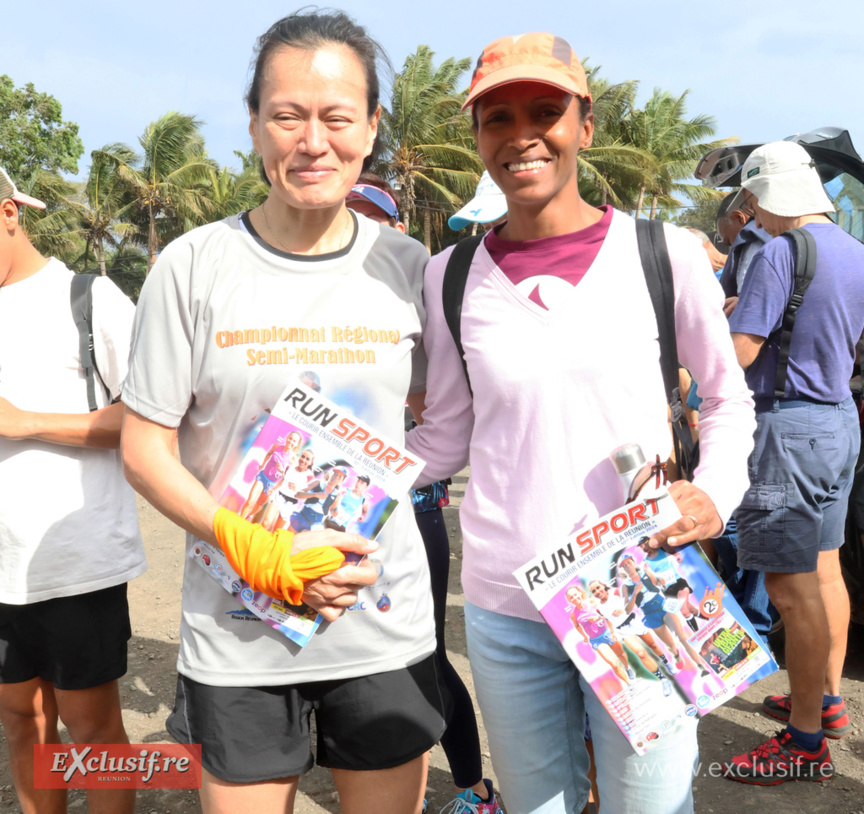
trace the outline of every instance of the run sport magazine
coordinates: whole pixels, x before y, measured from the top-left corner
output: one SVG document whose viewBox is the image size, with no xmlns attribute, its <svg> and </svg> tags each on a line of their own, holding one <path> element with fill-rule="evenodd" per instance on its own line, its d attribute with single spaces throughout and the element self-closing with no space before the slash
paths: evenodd
<svg viewBox="0 0 864 814">
<path fill-rule="evenodd" d="M 676 730 L 687 717 L 703 716 L 778 668 L 775 661 L 732 596 L 726 593 L 721 579 L 697 545 L 652 550 L 647 544 L 648 537 L 682 517 L 665 487 L 659 487 L 612 512 L 520 567 L 513 573 L 637 753 L 645 754 L 653 742 Z"/>
<path fill-rule="evenodd" d="M 393 495 L 406 495 L 425 463 L 385 437 L 353 415 L 298 379 L 286 388 L 258 432 L 251 431 L 249 439 L 215 478 L 215 483 L 227 483 L 219 504 L 270 529 L 283 528 L 299 532 L 322 528 L 358 533 L 370 539 L 376 538 L 399 502 Z M 322 618 L 307 605 L 294 606 L 251 589 L 230 566 L 220 547 L 198 540 L 189 555 L 247 610 L 302 647 L 308 644 Z M 385 591 L 377 599 L 379 610 L 386 611 L 389 600 Z"/>
</svg>

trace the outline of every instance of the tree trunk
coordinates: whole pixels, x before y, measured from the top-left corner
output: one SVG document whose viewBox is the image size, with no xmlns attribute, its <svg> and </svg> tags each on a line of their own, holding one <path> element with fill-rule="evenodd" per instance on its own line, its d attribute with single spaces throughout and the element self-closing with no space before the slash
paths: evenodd
<svg viewBox="0 0 864 814">
<path fill-rule="evenodd" d="M 97 240 L 95 245 L 100 269 L 101 276 L 106 276 L 106 263 L 105 258 L 104 245 L 101 240 Z"/>
<path fill-rule="evenodd" d="M 403 222 L 405 227 L 405 233 L 410 235 L 410 220 L 412 216 L 414 208 L 414 192 L 412 179 L 410 175 L 406 175 L 403 180 L 402 195 L 402 204 L 404 212 Z"/>
<path fill-rule="evenodd" d="M 649 219 L 653 220 L 656 217 L 658 196 L 655 193 L 652 197 L 651 207 L 650 212 Z"/>
<path fill-rule="evenodd" d="M 155 223 L 155 216 L 152 202 L 148 206 L 149 217 L 148 240 L 148 252 L 147 275 L 156 261 L 157 239 Z"/>
<path fill-rule="evenodd" d="M 641 216 L 642 208 L 644 200 L 645 191 L 645 187 L 643 185 L 640 189 L 639 195 L 636 208 L 635 217 L 637 220 Z"/>
<path fill-rule="evenodd" d="M 431 256 L 431 212 L 428 208 L 424 208 L 423 212 L 424 230 L 424 244 Z"/>
<path fill-rule="evenodd" d="M 606 205 L 608 196 L 608 188 L 604 185 L 601 190 L 601 205 Z"/>
</svg>

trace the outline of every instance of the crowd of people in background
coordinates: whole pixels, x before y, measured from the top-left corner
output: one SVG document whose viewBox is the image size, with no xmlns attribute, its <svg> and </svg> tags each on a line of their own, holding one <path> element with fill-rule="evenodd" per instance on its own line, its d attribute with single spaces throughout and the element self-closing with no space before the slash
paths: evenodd
<svg viewBox="0 0 864 814">
<path fill-rule="evenodd" d="M 0 168 L 0 710 L 18 799 L 24 813 L 65 811 L 65 790 L 34 787 L 34 745 L 59 743 L 60 720 L 75 743 L 127 743 L 118 690 L 131 634 L 125 584 L 146 570 L 132 487 L 187 533 L 187 552 L 199 539 L 222 547 L 240 577 L 278 593 L 300 551 L 325 552 L 301 596 L 326 622 L 302 650 L 269 627 L 230 622 L 235 599 L 185 557 L 176 702 L 165 727 L 179 743 L 202 744 L 204 812 L 292 812 L 300 777 L 316 763 L 331 769 L 345 814 L 422 814 L 431 746 L 442 743 L 455 785 L 446 814 L 502 814 L 502 806 L 483 768 L 472 697 L 449 660 L 444 639 L 450 548 L 443 517 L 448 479 L 471 463 L 461 514 L 467 652 L 501 796 L 509 814 L 575 814 L 598 793 L 605 812 L 692 813 L 692 771 L 698 760 L 695 717 L 652 745 L 637 755 L 512 575 L 551 540 L 562 540 L 620 504 L 619 478 L 607 459 L 611 449 L 630 442 L 665 460 L 672 447 L 658 353 L 658 326 L 648 298 L 633 219 L 608 205 L 594 207 L 580 196 L 578 160 L 593 138 L 592 98 L 580 58 L 560 35 L 532 33 L 495 39 L 480 53 L 466 99 L 484 172 L 474 198 L 449 219 L 451 228 L 484 232 L 470 247 L 456 339 L 443 294 L 453 249 L 432 257 L 404 231 L 398 191 L 366 170 L 379 125 L 379 45 L 343 12 L 301 11 L 275 22 L 258 40 L 247 98 L 250 134 L 270 193 L 260 207 L 193 230 L 163 248 L 134 307 L 105 277 L 93 284 L 88 346 L 70 308 L 71 270 L 35 251 L 20 223 L 21 207 L 41 207 Z M 728 255 L 708 236 L 666 226 L 680 366 L 693 378 L 688 399 L 701 455 L 692 480 L 677 479 L 669 489 L 682 517 L 641 544 L 642 564 L 624 556 L 613 580 L 572 588 L 572 627 L 626 685 L 645 669 L 666 696 L 685 661 L 712 681 L 730 655 L 708 643 L 698 651 L 687 640 L 703 619 L 673 549 L 702 541 L 760 637 L 784 625 L 791 694 L 766 697 L 763 712 L 785 724 L 776 735 L 725 764 L 730 779 L 763 785 L 833 776 L 828 743 L 852 730 L 840 687 L 850 610 L 838 557 L 860 444 L 859 417 L 848 390 L 857 342 L 864 332 L 864 247 L 831 220 L 833 207 L 805 148 L 787 141 L 756 148 L 743 165 L 741 188 L 720 202 L 716 226 Z M 370 480 L 337 467 L 313 477 L 314 449 L 295 432 L 271 446 L 238 514 L 218 506 L 215 476 L 288 383 L 284 366 L 248 366 L 243 347 L 222 347 L 219 330 L 256 325 L 385 324 L 399 339 L 377 351 L 375 364 L 316 367 L 319 391 L 392 439 L 403 437 L 426 468 L 375 542 L 350 531 L 365 509 Z M 134 789 L 88 791 L 91 811 L 133 812 Z M 387 613 L 362 612 L 357 599 L 387 571 Z M 800 238 L 815 261 L 809 288 L 800 294 Z M 88 367 L 97 369 L 94 410 L 88 407 Z M 798 307 L 790 339 L 782 339 L 792 300 Z M 37 487 L 48 480 L 57 487 L 46 504 Z M 736 647 L 756 647 L 742 631 Z"/>
</svg>

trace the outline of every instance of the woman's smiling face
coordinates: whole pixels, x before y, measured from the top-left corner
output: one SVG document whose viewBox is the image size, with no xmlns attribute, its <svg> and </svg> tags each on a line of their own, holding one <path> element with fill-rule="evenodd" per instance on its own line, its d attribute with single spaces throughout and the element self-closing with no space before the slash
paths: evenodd
<svg viewBox="0 0 864 814">
<path fill-rule="evenodd" d="M 551 85 L 527 81 L 500 85 L 479 97 L 474 107 L 478 151 L 491 176 L 505 194 L 511 209 L 515 206 L 544 206 L 560 197 L 563 190 L 578 192 L 577 156 L 579 151 L 590 146 L 593 133 L 593 114 L 588 114 L 583 122 L 580 116 L 580 104 L 577 98 Z M 563 198 L 563 202 L 569 204 L 569 198 Z"/>
<path fill-rule="evenodd" d="M 286 46 L 273 52 L 263 72 L 258 113 L 251 113 L 249 128 L 255 150 L 261 157 L 274 194 L 289 206 L 302 209 L 341 205 L 361 171 L 364 158 L 370 154 L 377 130 L 379 111 L 368 117 L 367 87 L 363 67 L 355 53 L 346 45 L 326 44 L 316 51 Z"/>
</svg>

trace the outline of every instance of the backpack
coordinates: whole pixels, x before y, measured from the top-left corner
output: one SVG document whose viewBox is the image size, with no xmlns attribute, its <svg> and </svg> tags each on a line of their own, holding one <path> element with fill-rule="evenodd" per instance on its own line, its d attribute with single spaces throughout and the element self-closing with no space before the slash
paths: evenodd
<svg viewBox="0 0 864 814">
<path fill-rule="evenodd" d="M 99 408 L 95 396 L 95 381 L 98 371 L 95 360 L 92 321 L 92 286 L 96 278 L 96 274 L 86 273 L 73 275 L 71 284 L 70 297 L 72 314 L 79 334 L 79 349 L 80 363 L 84 371 L 87 385 L 88 405 L 91 413 Z M 111 402 L 110 392 L 99 374 L 99 379 L 108 396 L 108 402 Z"/>
<path fill-rule="evenodd" d="M 814 276 L 817 256 L 817 248 L 812 234 L 802 226 L 784 233 L 792 238 L 796 250 L 795 269 L 795 279 L 793 293 L 785 309 L 779 333 L 779 355 L 774 390 L 774 399 L 784 399 L 792 333 L 798 309 Z M 762 348 L 767 346 L 767 341 Z"/>
</svg>

